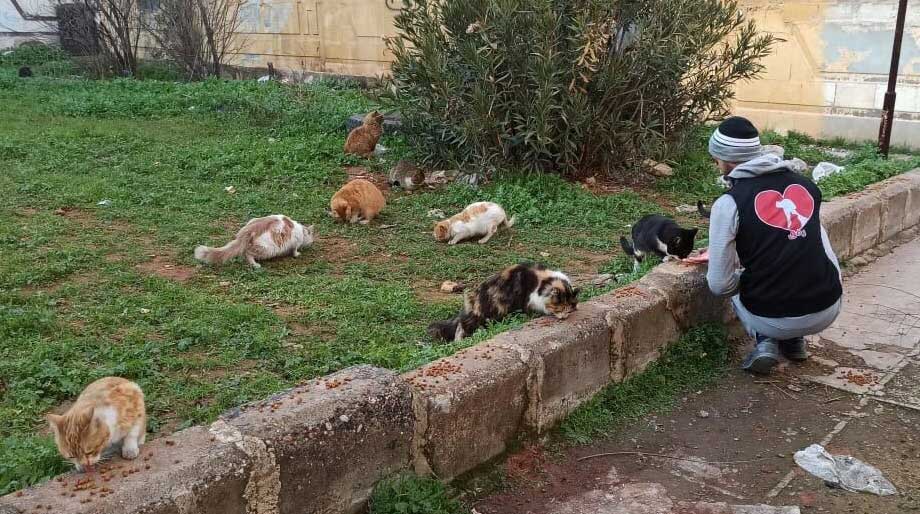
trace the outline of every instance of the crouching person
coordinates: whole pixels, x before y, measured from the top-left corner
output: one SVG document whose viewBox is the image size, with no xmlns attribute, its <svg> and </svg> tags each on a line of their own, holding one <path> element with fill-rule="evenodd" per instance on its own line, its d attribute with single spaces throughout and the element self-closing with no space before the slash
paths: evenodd
<svg viewBox="0 0 920 514">
<path fill-rule="evenodd" d="M 805 361 L 808 356 L 804 336 L 818 333 L 830 326 L 841 309 L 842 288 L 839 264 L 820 219 L 822 193 L 811 180 L 792 171 L 789 164 L 776 155 L 762 153 L 758 130 L 746 118 L 734 117 L 724 121 L 710 138 L 709 152 L 731 188 L 713 204 L 711 214 L 708 283 L 713 294 L 731 297 L 737 315 L 744 327 L 756 340 L 755 349 L 744 360 L 742 368 L 753 373 L 768 374 L 778 362 L 781 354 L 792 361 Z"/>
</svg>

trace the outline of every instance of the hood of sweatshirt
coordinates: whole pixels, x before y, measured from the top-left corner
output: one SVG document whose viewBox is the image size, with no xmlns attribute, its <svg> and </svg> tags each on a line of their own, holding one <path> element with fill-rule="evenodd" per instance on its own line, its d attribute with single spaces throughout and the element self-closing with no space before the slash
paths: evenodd
<svg viewBox="0 0 920 514">
<path fill-rule="evenodd" d="M 774 154 L 766 154 L 752 160 L 739 165 L 729 173 L 728 177 L 732 179 L 744 179 L 782 172 L 792 169 L 792 161 L 786 161 Z"/>
</svg>

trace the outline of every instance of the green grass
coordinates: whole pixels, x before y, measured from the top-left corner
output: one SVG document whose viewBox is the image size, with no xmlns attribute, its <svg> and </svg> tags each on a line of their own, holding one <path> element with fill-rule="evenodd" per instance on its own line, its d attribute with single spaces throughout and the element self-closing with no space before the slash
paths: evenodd
<svg viewBox="0 0 920 514">
<path fill-rule="evenodd" d="M 43 50 L 10 54 L 0 69 L 0 168 L 0 370 L 0 495 L 64 470 L 44 429 L 43 415 L 73 399 L 90 380 L 117 374 L 137 381 L 145 390 L 153 436 L 214 419 L 224 410 L 273 393 L 307 379 L 361 363 L 405 371 L 526 322 L 526 316 L 513 316 L 458 344 L 435 344 L 424 332 L 428 322 L 455 314 L 462 299 L 437 292 L 440 282 L 451 279 L 473 285 L 507 265 L 523 260 L 538 260 L 573 274 L 615 273 L 618 277 L 612 286 L 584 288 L 585 299 L 640 277 L 655 264 L 650 259 L 637 274 L 618 252 L 618 239 L 640 215 L 662 210 L 658 203 L 689 203 L 718 194 L 701 135 L 678 165 L 676 177 L 645 189 L 600 197 L 554 176 L 502 174 L 478 191 L 457 184 L 437 191 L 392 194 L 380 220 L 369 227 L 334 224 L 326 213 L 330 196 L 346 179 L 345 167 L 359 165 L 380 173 L 411 152 L 400 138 L 387 137 L 388 156 L 368 162 L 342 155 L 345 117 L 373 107 L 367 97 L 347 83 L 329 81 L 298 87 L 242 81 L 171 82 L 175 71 L 153 65 L 146 74 L 168 81 L 89 81 L 74 75 L 71 63 Z M 237 262 L 221 268 L 199 267 L 190 255 L 195 244 L 223 244 L 249 218 L 280 212 L 317 227 L 318 240 L 301 258 L 275 261 L 256 272 Z M 496 200 L 521 221 L 513 230 L 498 234 L 489 245 L 443 245 L 432 242 L 429 209 L 453 213 L 475 200 Z M 16 78 L 16 63 L 34 64 L 32 79 Z M 187 281 L 168 279 L 150 270 L 186 273 Z"/>
<path fill-rule="evenodd" d="M 460 503 L 443 483 L 433 478 L 405 474 L 384 480 L 377 484 L 369 502 L 369 514 L 458 514 L 462 512 Z"/>
<path fill-rule="evenodd" d="M 559 427 L 559 433 L 565 441 L 582 444 L 587 443 L 595 438 L 609 435 L 626 424 L 654 412 L 662 412 L 672 407 L 683 394 L 711 383 L 724 374 L 728 358 L 728 344 L 722 327 L 714 326 L 696 327 L 686 334 L 657 361 L 651 364 L 644 372 L 621 383 L 609 386 L 570 415 Z"/>
<path fill-rule="evenodd" d="M 379 222 L 368 227 L 334 224 L 326 213 L 330 196 L 346 180 L 345 166 L 364 165 L 381 172 L 409 152 L 398 138 L 382 141 L 391 151 L 386 160 L 367 163 L 342 155 L 345 117 L 371 107 L 361 92 L 330 82 L 295 88 L 249 82 L 210 81 L 190 84 L 151 81 L 60 79 L 39 76 L 21 81 L 12 68 L 0 68 L 0 99 L 6 108 L 0 123 L 0 194 L 5 200 L 0 211 L 0 494 L 55 473 L 64 467 L 50 449 L 41 416 L 77 396 L 87 382 L 110 374 L 135 379 L 147 393 L 151 429 L 155 434 L 214 419 L 223 410 L 359 362 L 405 371 L 525 322 L 525 316 L 512 317 L 459 344 L 436 344 L 424 333 L 427 322 L 456 313 L 462 299 L 438 293 L 440 282 L 450 279 L 473 285 L 501 268 L 521 260 L 539 260 L 573 273 L 595 273 L 612 261 L 618 237 L 636 217 L 659 209 L 636 192 L 600 197 L 553 176 L 503 175 L 478 191 L 461 186 L 414 194 L 394 193 Z M 256 273 L 237 262 L 221 268 L 199 267 L 190 254 L 196 243 L 223 244 L 247 218 L 281 212 L 318 227 L 319 241 L 300 258 L 276 261 Z M 430 208 L 454 213 L 473 200 L 497 200 L 522 221 L 514 230 L 497 235 L 489 245 L 443 245 L 432 242 Z M 158 263 L 192 275 L 181 283 L 148 271 Z M 590 288 L 586 297 L 607 290 Z"/>
</svg>

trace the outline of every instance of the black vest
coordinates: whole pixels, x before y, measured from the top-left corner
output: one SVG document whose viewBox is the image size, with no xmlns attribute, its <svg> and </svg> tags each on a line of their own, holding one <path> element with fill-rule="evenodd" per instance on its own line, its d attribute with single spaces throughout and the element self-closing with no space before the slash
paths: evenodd
<svg viewBox="0 0 920 514">
<path fill-rule="evenodd" d="M 737 250 L 743 270 L 740 281 L 740 301 L 754 315 L 771 318 L 796 317 L 821 311 L 833 305 L 842 295 L 839 273 L 825 252 L 822 242 L 820 218 L 821 192 L 813 182 L 791 171 L 781 171 L 758 177 L 734 180 L 732 187 L 727 193 L 735 200 L 740 218 L 736 241 Z"/>
</svg>

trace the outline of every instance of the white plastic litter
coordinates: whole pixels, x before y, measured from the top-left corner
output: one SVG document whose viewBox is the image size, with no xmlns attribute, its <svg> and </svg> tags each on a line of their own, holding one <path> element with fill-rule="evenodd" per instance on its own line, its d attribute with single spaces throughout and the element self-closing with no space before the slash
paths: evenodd
<svg viewBox="0 0 920 514">
<path fill-rule="evenodd" d="M 815 166 L 812 174 L 812 178 L 816 183 L 832 175 L 842 172 L 845 168 L 826 162 L 821 162 Z"/>
<path fill-rule="evenodd" d="M 259 83 L 266 83 L 270 81 L 271 80 L 271 76 L 270 75 L 266 75 L 258 78 L 257 81 Z"/>
<path fill-rule="evenodd" d="M 879 470 L 852 457 L 829 454 L 821 445 L 815 444 L 794 454 L 794 461 L 806 471 L 830 483 L 852 492 L 867 492 L 881 496 L 896 495 L 897 491 L 893 484 L 885 478 Z"/>
<path fill-rule="evenodd" d="M 107 206 L 111 206 L 113 202 L 109 199 L 103 199 L 97 203 L 97 205 L 107 207 Z"/>
</svg>

